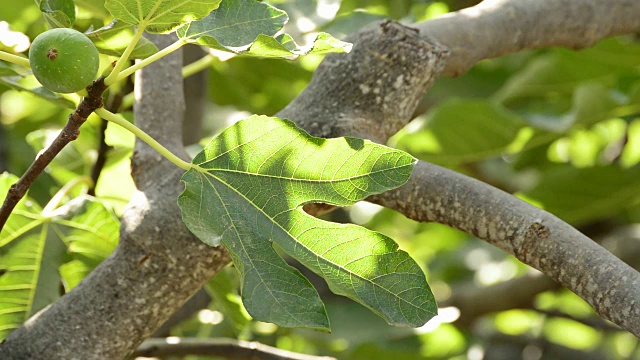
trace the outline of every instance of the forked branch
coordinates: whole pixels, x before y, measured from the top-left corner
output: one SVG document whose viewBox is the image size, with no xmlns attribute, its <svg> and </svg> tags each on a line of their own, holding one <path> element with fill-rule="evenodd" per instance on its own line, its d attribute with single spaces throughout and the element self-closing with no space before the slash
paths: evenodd
<svg viewBox="0 0 640 360">
<path fill-rule="evenodd" d="M 89 115 L 99 108 L 103 106 L 102 95 L 106 88 L 103 78 L 99 78 L 88 89 L 88 96 L 84 97 L 73 113 L 69 115 L 67 123 L 54 140 L 46 149 L 39 154 L 27 170 L 17 182 L 9 190 L 3 204 L 0 208 L 0 231 L 3 227 L 16 205 L 24 196 L 33 183 L 64 147 L 79 136 L 81 127 L 87 119 Z"/>
</svg>

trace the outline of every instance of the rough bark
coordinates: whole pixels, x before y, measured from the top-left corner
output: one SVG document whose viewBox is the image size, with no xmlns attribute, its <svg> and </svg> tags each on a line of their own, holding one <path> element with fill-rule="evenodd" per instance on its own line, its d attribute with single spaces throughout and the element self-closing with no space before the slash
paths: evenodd
<svg viewBox="0 0 640 360">
<path fill-rule="evenodd" d="M 435 165 L 419 162 L 409 182 L 401 188 L 370 198 L 374 202 L 392 208 L 417 221 L 433 221 L 449 225 L 474 235 L 514 255 L 523 262 L 539 270 L 577 294 L 593 306 L 597 313 L 621 326 L 640 337 L 640 274 L 590 239 L 556 217 L 487 184 Z M 358 100 L 369 95 L 362 90 L 385 76 L 387 69 L 369 68 L 366 77 L 353 76 L 347 81 L 340 81 L 345 65 L 335 59 L 336 55 L 328 57 L 318 69 L 309 87 L 278 115 L 287 117 L 317 136 L 351 135 L 384 142 L 393 134 L 396 127 L 407 123 L 415 107 L 413 100 L 405 103 L 414 107 L 385 115 L 382 104 Z M 539 36 L 527 36 L 519 46 L 489 46 L 482 56 L 491 57 L 528 47 L 567 45 L 565 37 L 526 24 L 545 24 L 558 16 L 564 16 L 564 25 L 556 24 L 552 31 L 571 31 L 573 26 L 584 26 L 583 20 L 576 20 L 576 25 L 566 19 L 572 14 L 556 9 L 558 3 L 566 3 L 570 9 L 580 8 L 587 2 L 553 1 L 536 2 L 496 0 L 484 2 L 476 7 L 447 16 L 455 24 L 462 18 L 477 17 L 477 33 L 489 32 L 497 38 L 510 38 L 509 27 L 501 26 L 504 22 L 515 28 L 524 23 L 522 31 L 531 31 Z M 572 44 L 588 44 L 593 42 L 593 32 L 598 36 L 616 34 L 620 29 L 635 30 L 640 29 L 640 20 L 630 19 L 619 7 L 630 3 L 624 0 L 606 3 L 627 27 L 613 25 L 613 18 L 605 17 L 609 24 L 584 27 L 580 36 L 574 28 L 573 33 L 577 39 Z M 431 41 L 429 33 L 416 36 L 415 43 L 422 37 L 426 42 L 435 44 L 439 42 L 453 49 L 478 49 L 481 38 L 470 40 L 472 32 L 460 34 L 460 29 L 455 25 L 440 26 L 448 37 L 442 35 Z M 454 65 L 445 67 L 452 74 L 463 71 L 476 61 L 470 54 L 454 50 L 451 55 Z M 403 99 L 415 99 L 411 88 L 400 87 L 386 93 L 386 104 L 397 104 Z M 531 18 L 515 21 L 514 12 L 523 17 L 527 14 L 516 10 L 525 2 L 531 7 Z M 340 82 L 339 86 L 326 85 L 325 81 Z M 432 75 L 432 68 L 424 68 L 427 74 Z M 420 28 L 429 28 L 428 23 L 419 24 Z M 599 9 L 596 5 L 590 4 L 587 9 Z M 411 78 L 418 77 L 418 73 L 411 73 Z M 610 31 L 595 31 L 604 27 Z M 362 112 L 373 115 L 361 117 Z M 468 57 L 472 62 L 462 63 Z"/>
<path fill-rule="evenodd" d="M 10 335 L 0 349 L 1 359 L 82 358 L 121 358 L 130 353 L 213 274 L 230 260 L 224 251 L 203 245 L 191 236 L 181 222 L 175 199 L 180 190 L 179 174 L 174 167 L 144 146 L 138 144 L 134 162 L 134 177 L 139 189 L 126 214 L 119 248 L 79 286 Z M 600 313 L 640 336 L 640 317 L 638 312 L 639 278 L 637 273 L 569 226 L 552 216 L 478 181 L 426 163 L 420 163 L 408 184 L 399 190 L 373 199 L 420 221 L 439 221 L 475 234 L 540 269 L 591 302 Z M 312 86 L 280 114 L 296 121 L 313 134 L 323 136 L 350 135 L 366 137 L 381 142 L 409 120 L 418 99 L 432 81 L 438 67 L 437 56 L 419 56 L 420 49 L 445 55 L 436 41 L 418 41 L 421 36 L 390 26 L 385 30 L 377 24 L 372 37 L 363 32 L 357 39 L 366 58 L 349 55 L 328 57 L 323 66 L 340 65 L 354 72 L 338 72 L 342 78 L 333 77 L 331 71 L 321 68 L 315 75 Z M 447 75 L 460 74 L 480 59 L 494 57 L 523 49 L 563 45 L 576 48 L 586 46 L 603 37 L 640 30 L 640 2 L 633 0 L 598 1 L 578 0 L 542 1 L 538 0 L 487 1 L 476 8 L 418 25 L 441 43 L 453 50 L 445 70 Z M 180 97 L 179 59 L 173 58 L 153 64 L 137 81 L 139 96 L 142 100 L 135 112 L 138 124 L 171 149 L 182 154 L 179 123 Z M 415 45 L 385 48 L 385 36 L 393 36 L 396 41 Z M 414 68 L 416 63 L 422 66 L 422 74 Z M 405 59 L 397 51 L 407 51 Z"/>
<path fill-rule="evenodd" d="M 29 320 L 25 325 L 12 333 L 0 348 L 0 359 L 121 359 L 133 351 L 216 272 L 231 261 L 224 249 L 209 247 L 194 237 L 182 223 L 176 200 L 183 187 L 180 182 L 181 171 L 145 144 L 137 141 L 133 160 L 133 177 L 139 190 L 131 201 L 123 217 L 120 242 L 115 252 L 73 290 Z M 168 148 L 186 158 L 180 133 L 184 104 L 182 93 L 181 56 L 178 52 L 144 69 L 136 79 L 137 98 L 142 100 L 135 106 L 136 124 Z M 174 40 L 164 36 L 151 36 L 162 48 Z"/>
<path fill-rule="evenodd" d="M 460 317 L 454 322 L 458 326 L 468 327 L 481 317 L 488 314 L 511 309 L 522 308 L 533 308 L 535 296 L 542 292 L 555 290 L 561 287 L 557 282 L 539 272 L 535 272 L 507 281 L 484 287 L 480 287 L 473 284 L 464 285 L 453 289 L 451 297 L 439 303 L 440 307 L 455 306 L 460 310 Z M 631 225 L 626 227 L 612 229 L 607 233 L 595 236 L 596 241 L 635 269 L 640 269 L 640 225 Z"/>
<path fill-rule="evenodd" d="M 475 6 L 415 25 L 425 36 L 429 36 L 448 47 L 452 51 L 443 72 L 443 76 L 456 76 L 462 74 L 480 60 L 493 58 L 527 49 L 536 49 L 560 46 L 576 49 L 588 47 L 607 37 L 640 31 L 640 0 L 610 0 L 606 1 L 594 0 L 486 0 Z"/>
<path fill-rule="evenodd" d="M 432 221 L 449 225 L 476 236 L 515 256 L 521 261 L 537 269 L 575 293 L 589 303 L 597 313 L 640 337 L 640 277 L 640 273 L 575 229 L 553 215 L 489 185 L 450 170 L 431 164 L 419 162 L 408 183 L 398 189 L 373 197 L 372 201 L 399 211 L 408 217 L 418 221 Z"/>
<path fill-rule="evenodd" d="M 313 135 L 321 137 L 357 136 L 384 143 L 389 136 L 402 128 L 410 118 L 427 88 L 431 86 L 436 76 L 442 69 L 448 50 L 436 42 L 421 36 L 417 30 L 391 22 L 373 24 L 346 39 L 354 44 L 351 53 L 347 55 L 340 54 L 327 56 L 314 74 L 312 81 L 304 91 L 276 116 L 283 118 L 288 118 Z"/>
</svg>

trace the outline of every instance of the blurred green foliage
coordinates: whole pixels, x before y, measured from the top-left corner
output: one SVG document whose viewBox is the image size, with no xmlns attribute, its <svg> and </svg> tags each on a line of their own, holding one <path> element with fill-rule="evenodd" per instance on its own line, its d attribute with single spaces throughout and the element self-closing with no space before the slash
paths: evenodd
<svg viewBox="0 0 640 360">
<path fill-rule="evenodd" d="M 586 50 L 553 49 L 529 51 L 479 63 L 467 73 L 455 79 L 439 79 L 425 96 L 417 118 L 390 140 L 389 144 L 410 152 L 416 157 L 455 169 L 517 195 L 561 217 L 596 239 L 608 229 L 631 228 L 640 222 L 640 44 L 636 36 L 607 39 Z M 299 329 L 287 329 L 248 320 L 237 300 L 237 281 L 230 272 L 223 280 L 230 293 L 223 300 L 213 301 L 208 309 L 173 329 L 173 336 L 224 336 L 255 340 L 289 350 L 335 356 L 341 359 L 445 359 L 488 358 L 497 351 L 505 358 L 524 358 L 525 349 L 539 349 L 539 359 L 599 358 L 606 359 L 640 359 L 637 338 L 600 320 L 590 307 L 565 290 L 540 293 L 529 309 L 514 309 L 480 317 L 469 328 L 446 324 L 414 330 L 393 328 L 361 306 L 321 291 L 335 333 L 325 334 Z M 425 270 L 437 300 L 444 301 L 457 293 L 508 281 L 528 273 L 529 268 L 500 251 L 468 235 L 441 225 L 416 223 L 391 210 L 364 204 L 328 215 L 335 220 L 356 222 L 394 238 Z M 301 58 L 295 61 L 265 60 L 238 56 L 225 61 L 216 61 L 208 70 L 208 87 L 203 138 L 214 134 L 236 119 L 251 113 L 274 115 L 306 87 L 321 57 Z M 289 12 L 287 32 L 304 39 L 318 29 L 341 37 L 376 19 L 391 18 L 409 23 L 424 20 L 473 3 L 468 1 L 388 0 L 273 0 L 268 2 Z M 70 111 L 28 93 L 0 84 L 0 170 L 21 175 L 54 132 L 62 127 Z M 30 191 L 30 198 L 43 208 L 54 194 L 71 179 L 89 174 L 96 158 L 100 120 L 92 117 L 82 128 L 82 135 L 41 176 Z M 128 170 L 133 138 L 111 126 L 107 132 L 108 163 L 98 183 L 97 197 L 119 215 L 134 190 Z M 10 30 L 33 38 L 47 26 L 34 2 L 4 2 L 0 19 L 10 24 Z M 80 31 L 105 25 L 101 0 L 79 1 L 75 25 Z M 0 32 L 0 49 L 11 50 Z"/>
</svg>

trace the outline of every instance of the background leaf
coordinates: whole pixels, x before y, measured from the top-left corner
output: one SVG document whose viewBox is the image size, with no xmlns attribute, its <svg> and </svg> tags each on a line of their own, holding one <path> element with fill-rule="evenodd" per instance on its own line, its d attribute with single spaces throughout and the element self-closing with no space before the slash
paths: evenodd
<svg viewBox="0 0 640 360">
<path fill-rule="evenodd" d="M 75 21 L 75 5 L 73 0 L 39 0 L 39 7 L 45 18 L 50 28 L 64 28 L 71 27 Z"/>
<path fill-rule="evenodd" d="M 191 22 L 177 30 L 178 37 L 219 50 L 240 54 L 272 58 L 294 58 L 299 55 L 320 54 L 335 52 L 348 52 L 352 45 L 338 40 L 326 33 L 320 33 L 309 47 L 302 47 L 296 44 L 291 36 L 284 34 L 274 37 L 278 31 L 282 29 L 288 18 L 286 13 L 269 5 L 252 0 L 228 0 L 221 3 L 220 7 L 201 20 Z"/>
<path fill-rule="evenodd" d="M 612 217 L 626 208 L 637 206 L 640 199 L 640 170 L 637 166 L 633 168 L 623 169 L 616 166 L 601 166 L 579 169 L 569 166 L 560 166 L 552 170 L 546 172 L 535 188 L 525 193 L 526 197 L 533 200 L 542 205 L 545 209 L 566 221 L 575 225 L 580 225 L 604 216 Z"/>
<path fill-rule="evenodd" d="M 211 43 L 209 39 L 215 39 L 215 44 L 223 48 L 234 49 L 241 49 L 247 47 L 261 34 L 273 36 L 280 30 L 288 20 L 287 14 L 283 11 L 266 4 L 253 0 L 224 0 L 219 7 L 201 20 L 194 21 L 181 27 L 177 32 L 180 37 L 196 40 L 203 39 L 198 42 L 205 45 Z"/>
<path fill-rule="evenodd" d="M 89 198 L 81 198 L 56 210 L 57 215 L 43 215 L 39 206 L 26 196 L 18 205 L 9 218 L 0 235 L 0 339 L 5 337 L 30 317 L 54 301 L 60 296 L 61 273 L 66 276 L 65 281 L 68 291 L 74 286 L 114 249 L 118 237 L 119 223 L 102 205 Z M 10 186 L 17 181 L 17 177 L 5 173 L 0 176 L 0 193 L 3 200 Z M 72 255 L 72 262 L 63 265 L 67 252 Z"/>
<path fill-rule="evenodd" d="M 214 276 L 206 285 L 206 290 L 215 302 L 216 307 L 222 312 L 233 328 L 237 335 L 245 333 L 250 322 L 251 318 L 244 307 L 241 298 L 237 293 L 237 285 L 232 279 L 228 271 L 230 268 L 225 268 Z"/>
<path fill-rule="evenodd" d="M 0 234 L 0 338 L 4 338 L 14 329 L 18 327 L 32 315 L 60 296 L 59 291 L 60 278 L 56 268 L 62 263 L 60 255 L 65 246 L 49 232 L 50 226 L 47 219 L 40 215 L 41 209 L 30 198 L 26 197 L 19 202 Z M 17 177 L 5 173 L 0 175 L 0 195 L 3 202 L 10 186 L 17 181 Z"/>
<path fill-rule="evenodd" d="M 19 76 L 19 74 L 9 66 L 6 62 L 2 61 L 0 61 L 0 77 L 11 76 Z"/>
<path fill-rule="evenodd" d="M 407 180 L 415 163 L 412 157 L 403 152 L 358 139 L 342 138 L 329 140 L 311 137 L 286 120 L 255 116 L 232 126 L 210 142 L 192 162 L 196 165 L 183 176 L 186 188 L 179 201 L 185 223 L 204 242 L 215 246 L 221 241 L 230 251 L 243 281 L 243 299 L 250 314 L 259 320 L 291 324 L 291 317 L 304 324 L 309 320 L 286 311 L 288 307 L 307 300 L 290 298 L 291 303 L 276 313 L 256 313 L 254 296 L 264 300 L 275 293 L 288 295 L 306 290 L 296 278 L 299 274 L 290 271 L 271 247 L 272 241 L 287 253 L 325 279 L 334 293 L 349 297 L 366 306 L 392 324 L 418 327 L 435 315 L 436 305 L 420 267 L 388 237 L 353 225 L 336 224 L 317 219 L 305 213 L 300 206 L 312 202 L 324 202 L 343 206 L 398 186 Z M 268 289 L 258 287 L 265 282 L 270 283 Z"/>
<path fill-rule="evenodd" d="M 151 33 L 167 33 L 184 24 L 203 17 L 207 15 L 219 5 L 222 0 L 122 0 L 105 0 L 105 6 L 113 16 L 115 18 L 136 26 L 145 21 L 146 30 Z"/>
<path fill-rule="evenodd" d="M 72 260 L 62 265 L 60 270 L 64 283 L 67 292 L 77 285 L 91 271 L 115 250 L 119 237 L 120 222 L 102 203 L 89 196 L 81 196 L 66 204 L 57 211 L 60 215 L 53 218 L 53 228 L 57 236 L 66 244 L 68 252 Z"/>
<path fill-rule="evenodd" d="M 0 84 L 3 84 L 11 88 L 16 90 L 29 92 L 41 98 L 56 104 L 59 106 L 64 107 L 70 109 L 75 109 L 75 105 L 72 101 L 68 100 L 62 96 L 47 89 L 43 87 L 28 88 L 24 86 L 17 81 L 21 79 L 21 77 L 0 77 Z"/>
<path fill-rule="evenodd" d="M 454 164 L 473 161 L 499 155 L 507 150 L 508 146 L 513 143 L 519 131 L 527 125 L 519 116 L 499 105 L 479 100 L 450 100 L 433 109 L 428 115 L 413 122 L 409 129 L 404 130 L 394 138 L 393 145 L 413 154 L 423 160 L 443 164 Z"/>
</svg>

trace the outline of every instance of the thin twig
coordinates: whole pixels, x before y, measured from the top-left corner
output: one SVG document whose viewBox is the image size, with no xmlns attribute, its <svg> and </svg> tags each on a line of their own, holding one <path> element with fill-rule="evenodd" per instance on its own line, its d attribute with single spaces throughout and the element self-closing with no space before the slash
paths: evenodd
<svg viewBox="0 0 640 360">
<path fill-rule="evenodd" d="M 276 348 L 259 343 L 225 338 L 208 339 L 192 338 L 175 338 L 173 342 L 163 338 L 153 338 L 144 342 L 133 354 L 134 358 L 139 356 L 148 357 L 157 357 L 162 358 L 172 356 L 201 355 L 204 356 L 223 356 L 227 359 L 232 360 L 334 360 L 336 358 L 301 354 Z"/>
<path fill-rule="evenodd" d="M 93 184 L 87 193 L 90 195 L 95 196 L 95 191 L 98 180 L 107 160 L 107 153 L 112 147 L 105 143 L 106 135 L 106 131 L 108 122 L 102 118 L 100 127 L 99 136 L 98 154 L 91 171 L 91 177 Z M 122 90 L 115 92 L 110 92 L 108 98 L 105 108 L 112 112 L 117 112 L 122 103 L 122 101 L 124 94 Z"/>
<path fill-rule="evenodd" d="M 95 191 L 98 180 L 107 160 L 107 153 L 112 147 L 105 143 L 106 135 L 106 131 L 108 123 L 105 119 L 101 119 L 99 134 L 99 139 L 98 152 L 96 160 L 91 170 L 91 178 L 93 182 L 92 186 L 88 191 L 89 195 L 95 196 Z"/>
<path fill-rule="evenodd" d="M 66 145 L 77 138 L 80 133 L 79 128 L 93 111 L 103 106 L 102 95 L 106 88 L 103 78 L 98 78 L 88 90 L 88 96 L 84 98 L 73 113 L 69 117 L 68 122 L 48 148 L 38 155 L 31 165 L 18 181 L 10 187 L 10 188 L 0 210 L 0 231 L 3 228 L 8 218 L 19 201 L 23 198 L 27 191 L 33 183 L 49 164 Z"/>
</svg>

